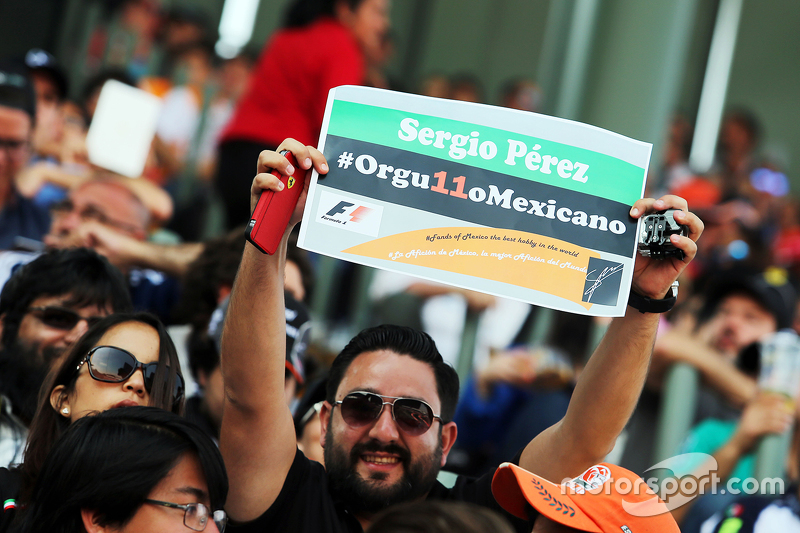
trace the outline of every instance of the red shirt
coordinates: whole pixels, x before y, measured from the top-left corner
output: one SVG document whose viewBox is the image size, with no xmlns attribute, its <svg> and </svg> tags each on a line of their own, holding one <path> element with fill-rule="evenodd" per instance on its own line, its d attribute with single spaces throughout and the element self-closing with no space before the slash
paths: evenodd
<svg viewBox="0 0 800 533">
<path fill-rule="evenodd" d="M 364 63 L 363 56 L 355 39 L 347 28 L 334 19 L 324 17 L 306 26 L 280 30 L 273 36 L 263 52 L 247 89 L 221 137 L 222 142 L 233 140 L 249 140 L 276 147 L 285 137 L 292 137 L 305 144 L 317 145 L 329 90 L 340 85 L 359 85 L 364 80 Z"/>
</svg>

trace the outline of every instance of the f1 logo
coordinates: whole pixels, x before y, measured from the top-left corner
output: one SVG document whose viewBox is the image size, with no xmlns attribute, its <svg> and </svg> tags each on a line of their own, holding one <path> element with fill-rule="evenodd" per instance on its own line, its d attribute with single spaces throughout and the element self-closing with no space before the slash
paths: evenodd
<svg viewBox="0 0 800 533">
<path fill-rule="evenodd" d="M 343 201 L 341 201 L 326 213 L 326 216 L 333 217 L 337 215 L 346 213 L 349 208 L 350 208 L 356 205 L 354 203 Z M 358 206 L 350 215 L 350 221 L 355 223 L 359 222 L 373 210 L 364 206 Z"/>
<path fill-rule="evenodd" d="M 332 217 L 338 214 L 346 213 L 347 208 L 354 206 L 355 204 L 348 202 L 344 201 L 340 201 L 340 202 L 326 213 L 326 216 Z"/>
<path fill-rule="evenodd" d="M 316 221 L 321 224 L 361 234 L 377 237 L 379 231 L 383 209 L 380 205 L 367 202 L 360 199 L 350 198 L 323 189 L 317 210 Z"/>
</svg>

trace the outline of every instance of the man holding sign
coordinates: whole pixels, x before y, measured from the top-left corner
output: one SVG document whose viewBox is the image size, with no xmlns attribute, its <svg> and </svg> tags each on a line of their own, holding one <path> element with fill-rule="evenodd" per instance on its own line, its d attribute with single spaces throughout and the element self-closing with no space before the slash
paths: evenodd
<svg viewBox="0 0 800 533">
<path fill-rule="evenodd" d="M 464 500 L 499 509 L 490 493 L 491 476 L 473 481 L 461 479 L 449 490 L 435 481 L 458 434 L 452 418 L 459 387 L 453 369 L 443 363 L 429 336 L 393 326 L 371 329 L 358 335 L 334 362 L 326 401 L 320 411 L 327 472 L 297 450 L 291 413 L 282 398 L 285 350 L 283 279 L 287 238 L 291 229 L 300 219 L 307 196 L 303 193 L 276 255 L 266 256 L 247 244 L 232 295 L 222 341 L 222 366 L 226 394 L 220 444 L 231 481 L 227 512 L 235 522 L 248 522 L 247 531 L 357 531 L 368 528 L 377 512 L 398 502 L 428 498 Z M 676 208 L 675 220 L 689 228 L 688 237 L 673 236 L 670 242 L 685 253 L 684 261 L 674 258 L 658 261 L 638 256 L 634 267 L 632 290 L 640 296 L 638 309 L 628 308 L 625 316 L 615 319 L 582 373 L 565 418 L 532 440 L 514 461 L 522 467 L 555 482 L 576 476 L 605 457 L 628 420 L 642 389 L 656 332 L 658 315 L 644 310 L 669 294 L 670 287 L 696 253 L 696 242 L 704 226 L 680 197 L 667 196 L 658 200 L 638 199 L 629 211 L 634 220 L 654 211 Z M 279 148 L 292 151 L 300 168 L 295 168 L 277 152 L 262 152 L 258 162 L 258 172 L 251 190 L 251 207 L 255 205 L 262 190 L 280 190 L 279 180 L 268 172 L 274 169 L 285 175 L 328 171 L 327 162 L 320 152 L 288 138 Z M 517 523 L 518 530 L 530 530 L 530 524 Z"/>
</svg>

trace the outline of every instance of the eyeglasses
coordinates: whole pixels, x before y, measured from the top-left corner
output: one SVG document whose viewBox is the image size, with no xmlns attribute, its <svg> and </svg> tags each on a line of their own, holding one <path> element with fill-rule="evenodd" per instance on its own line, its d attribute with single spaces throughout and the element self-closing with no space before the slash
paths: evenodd
<svg viewBox="0 0 800 533">
<path fill-rule="evenodd" d="M 203 503 L 179 504 L 151 499 L 145 499 L 144 502 L 165 507 L 184 510 L 184 525 L 193 530 L 198 531 L 204 531 L 207 525 L 209 517 L 211 517 L 220 533 L 223 533 L 227 522 L 227 516 L 224 510 L 210 511 Z"/>
<path fill-rule="evenodd" d="M 340 405 L 343 419 L 350 426 L 356 428 L 366 426 L 378 420 L 385 405 L 391 405 L 393 419 L 401 431 L 412 436 L 417 436 L 425 433 L 436 418 L 442 423 L 442 418 L 435 414 L 431 406 L 422 400 L 378 395 L 374 393 L 362 391 L 350 392 L 342 401 L 336 401 L 334 405 Z M 394 400 L 390 402 L 383 402 L 384 398 Z"/>
<path fill-rule="evenodd" d="M 104 317 L 96 316 L 85 317 L 73 310 L 62 306 L 43 306 L 41 307 L 30 307 L 25 311 L 33 314 L 46 326 L 55 329 L 66 331 L 72 330 L 80 321 L 85 320 L 89 328 Z"/>
<path fill-rule="evenodd" d="M 87 361 L 90 376 L 97 381 L 112 383 L 121 383 L 127 381 L 140 367 L 142 370 L 145 388 L 148 393 L 151 392 L 159 362 L 145 364 L 138 361 L 133 354 L 123 349 L 112 346 L 97 346 L 88 352 L 87 356 L 76 366 L 76 374 Z M 182 397 L 184 392 L 184 382 L 181 374 L 176 374 L 175 387 L 173 394 L 175 402 Z"/>
<path fill-rule="evenodd" d="M 78 216 L 84 221 L 95 221 L 99 223 L 117 228 L 130 233 L 134 233 L 140 230 L 140 228 L 113 219 L 95 205 L 89 204 L 84 207 L 77 212 Z M 76 205 L 69 199 L 65 199 L 50 206 L 51 217 L 56 218 L 76 212 Z"/>
</svg>

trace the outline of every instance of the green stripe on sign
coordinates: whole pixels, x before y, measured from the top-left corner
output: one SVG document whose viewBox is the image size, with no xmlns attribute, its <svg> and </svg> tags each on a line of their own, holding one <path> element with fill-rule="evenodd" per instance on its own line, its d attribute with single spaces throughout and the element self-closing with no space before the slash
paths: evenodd
<svg viewBox="0 0 800 533">
<path fill-rule="evenodd" d="M 643 168 L 605 154 L 544 139 L 460 121 L 338 100 L 333 104 L 328 134 L 359 140 L 426 155 L 608 199 L 630 205 L 640 198 L 645 172 Z M 452 135 L 462 135 L 457 141 L 464 141 L 464 147 L 452 147 L 453 140 L 435 132 L 448 132 Z M 402 140 L 401 137 L 416 137 L 411 141 Z M 426 136 L 422 133 L 424 128 L 430 128 Z M 509 158 L 514 161 L 514 165 L 507 164 Z M 414 123 L 407 120 L 402 128 L 404 119 L 413 119 Z M 492 157 L 492 143 L 496 149 Z"/>
</svg>

